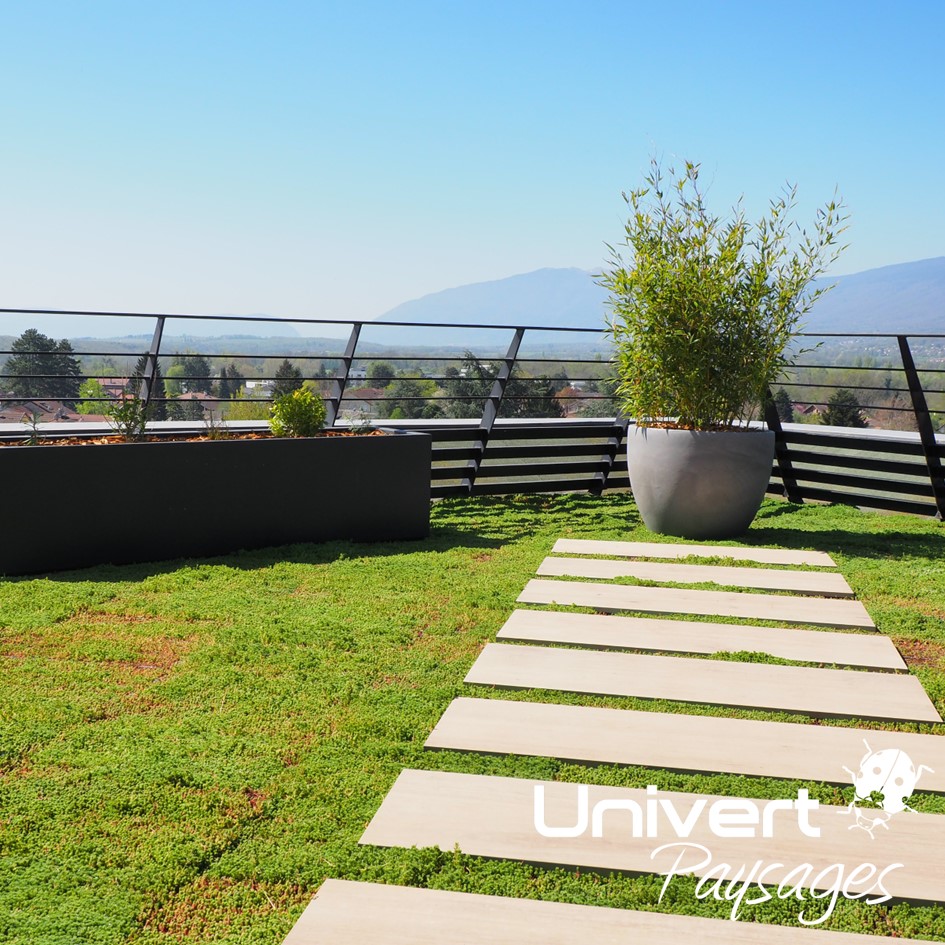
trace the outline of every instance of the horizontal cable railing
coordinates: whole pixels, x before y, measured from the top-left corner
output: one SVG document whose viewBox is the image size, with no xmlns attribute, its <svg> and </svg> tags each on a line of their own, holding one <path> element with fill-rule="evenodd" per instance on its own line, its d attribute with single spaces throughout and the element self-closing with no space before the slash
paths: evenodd
<svg viewBox="0 0 945 945">
<path fill-rule="evenodd" d="M 203 417 L 238 425 L 264 423 L 273 395 L 304 383 L 324 397 L 329 425 L 368 423 L 426 430 L 433 439 L 431 487 L 434 496 L 628 488 L 623 448 L 627 422 L 618 417 L 606 329 L 434 322 L 378 322 L 280 318 L 3 309 L 0 313 L 0 440 L 35 439 L 37 426 L 49 439 L 102 431 L 108 411 L 126 397 L 140 397 L 148 403 L 155 437 L 194 427 Z M 801 336 L 802 353 L 775 386 L 765 418 L 777 437 L 777 453 L 769 490 L 795 501 L 830 501 L 939 516 L 945 514 L 942 431 L 945 427 L 945 334 L 829 334 Z M 44 320 L 61 317 L 106 325 L 114 318 L 134 318 L 145 338 L 107 340 L 107 327 L 88 335 L 86 347 L 77 350 L 42 334 Z M 247 322 L 259 332 L 287 328 L 344 333 L 335 338 L 242 336 Z M 35 333 L 4 332 L 4 319 L 35 320 Z M 213 337 L 195 337 L 192 332 L 198 321 L 218 333 Z"/>
</svg>

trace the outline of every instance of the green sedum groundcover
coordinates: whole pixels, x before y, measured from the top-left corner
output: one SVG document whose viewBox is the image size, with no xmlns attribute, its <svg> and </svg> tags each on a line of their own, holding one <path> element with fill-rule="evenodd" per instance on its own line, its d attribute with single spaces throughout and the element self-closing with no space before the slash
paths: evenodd
<svg viewBox="0 0 945 945">
<path fill-rule="evenodd" d="M 325 876 L 726 918 L 728 905 L 694 898 L 694 882 L 678 879 L 659 903 L 660 877 L 603 876 L 481 860 L 453 852 L 362 849 L 356 841 L 401 769 L 405 766 L 678 790 L 789 798 L 802 786 L 824 803 L 845 803 L 841 789 L 819 784 L 727 776 L 700 776 L 605 766 L 589 768 L 547 760 L 423 752 L 422 743 L 454 696 L 491 694 L 463 686 L 464 673 L 514 608 L 515 598 L 559 536 L 649 540 L 629 497 L 539 496 L 445 501 L 435 505 L 430 539 L 397 545 L 299 545 L 208 560 L 114 567 L 0 583 L 0 940 L 6 943 L 280 943 Z M 941 712 L 945 707 L 945 530 L 935 521 L 819 506 L 799 507 L 771 500 L 765 504 L 746 541 L 829 551 L 884 633 L 897 643 Z M 945 940 L 945 908 L 903 904 L 873 906 L 841 901 L 825 928 Z M 797 717 L 668 703 L 498 691 L 493 696 L 797 721 Z M 797 905 L 777 901 L 748 909 L 742 920 L 797 925 Z M 945 813 L 945 799 L 918 791 L 910 802 L 919 810 Z"/>
</svg>

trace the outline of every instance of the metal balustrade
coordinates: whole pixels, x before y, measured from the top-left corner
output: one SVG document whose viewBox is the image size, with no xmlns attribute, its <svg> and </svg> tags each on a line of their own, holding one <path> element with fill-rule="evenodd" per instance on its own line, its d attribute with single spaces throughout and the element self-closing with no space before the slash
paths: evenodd
<svg viewBox="0 0 945 945">
<path fill-rule="evenodd" d="M 76 350 L 77 360 L 108 356 L 132 365 L 143 357 L 144 370 L 136 394 L 149 403 L 158 403 L 157 371 L 179 353 L 216 362 L 289 359 L 311 378 L 317 364 L 333 367 L 330 377 L 322 377 L 328 425 L 344 426 L 356 400 L 356 366 L 380 360 L 408 368 L 396 377 L 446 384 L 445 367 L 463 363 L 468 345 L 450 343 L 450 333 L 472 334 L 487 339 L 472 353 L 491 369 L 479 393 L 464 398 L 470 417 L 459 419 L 375 420 L 382 425 L 426 430 L 433 437 L 432 496 L 626 489 L 629 485 L 623 448 L 628 422 L 620 417 L 527 418 L 529 402 L 549 403 L 548 391 L 514 396 L 515 416 L 509 416 L 510 385 L 537 373 L 548 377 L 565 366 L 581 371 L 576 383 L 606 379 L 609 372 L 605 329 L 441 323 L 376 322 L 283 318 L 0 309 L 0 336 L 5 315 L 31 316 L 40 332 L 49 316 L 139 319 L 152 340 L 139 351 Z M 837 363 L 816 362 L 807 351 L 778 384 L 787 391 L 794 410 L 827 408 L 830 392 L 846 388 L 861 396 L 860 410 L 900 429 L 830 427 L 815 423 L 783 422 L 770 402 L 764 418 L 776 434 L 776 457 L 769 491 L 795 501 L 828 501 L 926 515 L 945 516 L 945 438 L 936 432 L 945 422 L 945 335 L 890 334 L 801 336 L 802 344 L 825 341 Z M 338 338 L 336 349 L 314 352 L 300 339 L 285 338 L 284 351 L 168 351 L 169 339 L 195 321 L 218 323 L 221 337 L 239 327 L 239 323 L 347 327 L 347 338 Z M 365 329 L 447 331 L 440 346 L 387 343 L 387 349 L 364 343 Z M 103 432 L 100 424 L 62 422 L 41 423 L 43 437 Z M 15 396 L 6 390 L 10 383 L 0 368 L 0 409 L 55 400 L 41 395 Z M 841 345 L 869 346 L 881 364 L 843 364 Z M 609 398 L 580 391 L 553 398 L 562 409 Z M 392 398 L 402 403 L 418 401 L 427 406 L 458 401 L 440 388 L 430 396 Z M 156 436 L 202 425 L 183 421 L 150 424 Z M 0 421 L 0 439 L 23 439 L 23 424 Z M 603 359 L 562 355 L 560 346 L 570 343 L 583 355 L 591 342 Z M 557 354 L 547 354 L 529 342 L 549 335 L 558 340 Z M 38 371 L 29 375 L 40 391 L 42 381 L 61 380 L 64 375 Z M 204 401 L 221 409 L 235 399 L 209 396 Z M 829 372 L 845 372 L 846 383 L 837 383 Z M 5 346 L 0 359 L 22 353 Z M 209 380 L 188 375 L 176 378 L 180 382 Z M 275 377 L 258 375 L 249 380 L 270 382 Z M 86 399 L 90 402 L 114 402 L 107 397 Z M 505 345 L 496 344 L 497 333 L 504 333 Z M 382 406 L 390 396 L 371 400 Z M 434 365 L 435 374 L 417 365 Z"/>
</svg>

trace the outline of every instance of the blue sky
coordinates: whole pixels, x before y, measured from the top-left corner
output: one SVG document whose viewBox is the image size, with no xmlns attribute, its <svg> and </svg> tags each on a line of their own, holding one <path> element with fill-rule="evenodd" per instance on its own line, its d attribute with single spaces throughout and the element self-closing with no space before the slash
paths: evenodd
<svg viewBox="0 0 945 945">
<path fill-rule="evenodd" d="M 788 179 L 799 184 L 802 222 L 839 187 L 852 213 L 848 249 L 837 274 L 945 254 L 945 187 L 942 183 L 945 3 L 927 2 L 628 2 L 267 2 L 52 2 L 0 3 L 0 305 L 141 311 L 260 313 L 317 317 L 372 317 L 403 301 L 448 287 L 553 266 L 599 267 L 622 228 L 621 191 L 638 185 L 652 155 L 701 161 L 713 208 L 724 213 L 741 193 L 751 216 L 760 213 Z"/>
</svg>

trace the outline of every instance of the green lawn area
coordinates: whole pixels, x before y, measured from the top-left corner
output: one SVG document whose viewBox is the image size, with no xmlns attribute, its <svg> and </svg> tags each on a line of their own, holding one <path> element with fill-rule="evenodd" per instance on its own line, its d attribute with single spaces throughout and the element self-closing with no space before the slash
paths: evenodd
<svg viewBox="0 0 945 945">
<path fill-rule="evenodd" d="M 406 766 L 703 792 L 789 798 L 802 786 L 825 803 L 844 803 L 838 787 L 759 778 L 687 775 L 634 768 L 584 767 L 547 760 L 423 752 L 423 742 L 453 697 L 491 693 L 463 686 L 465 671 L 515 607 L 515 598 L 559 536 L 651 540 L 626 495 L 510 497 L 440 502 L 433 509 L 431 538 L 416 543 L 300 545 L 198 561 L 98 568 L 45 578 L 0 581 L 0 941 L 7 943 L 280 943 L 324 878 L 333 877 L 727 917 L 726 903 L 696 901 L 692 884 L 677 879 L 659 904 L 660 877 L 605 876 L 486 861 L 452 852 L 361 849 L 356 842 L 401 769 Z M 750 543 L 829 551 L 881 630 L 892 637 L 942 713 L 945 707 L 945 525 L 930 520 L 768 500 L 746 539 Z M 841 900 L 826 928 L 945 941 L 945 908 L 904 904 L 873 906 Z M 798 716 L 548 693 L 496 693 L 494 698 L 529 699 L 798 721 Z M 745 919 L 797 925 L 797 905 L 780 901 L 751 908 Z M 911 803 L 919 810 L 945 812 L 945 798 L 916 792 Z M 901 730 L 945 732 L 945 726 L 902 725 Z"/>
</svg>

